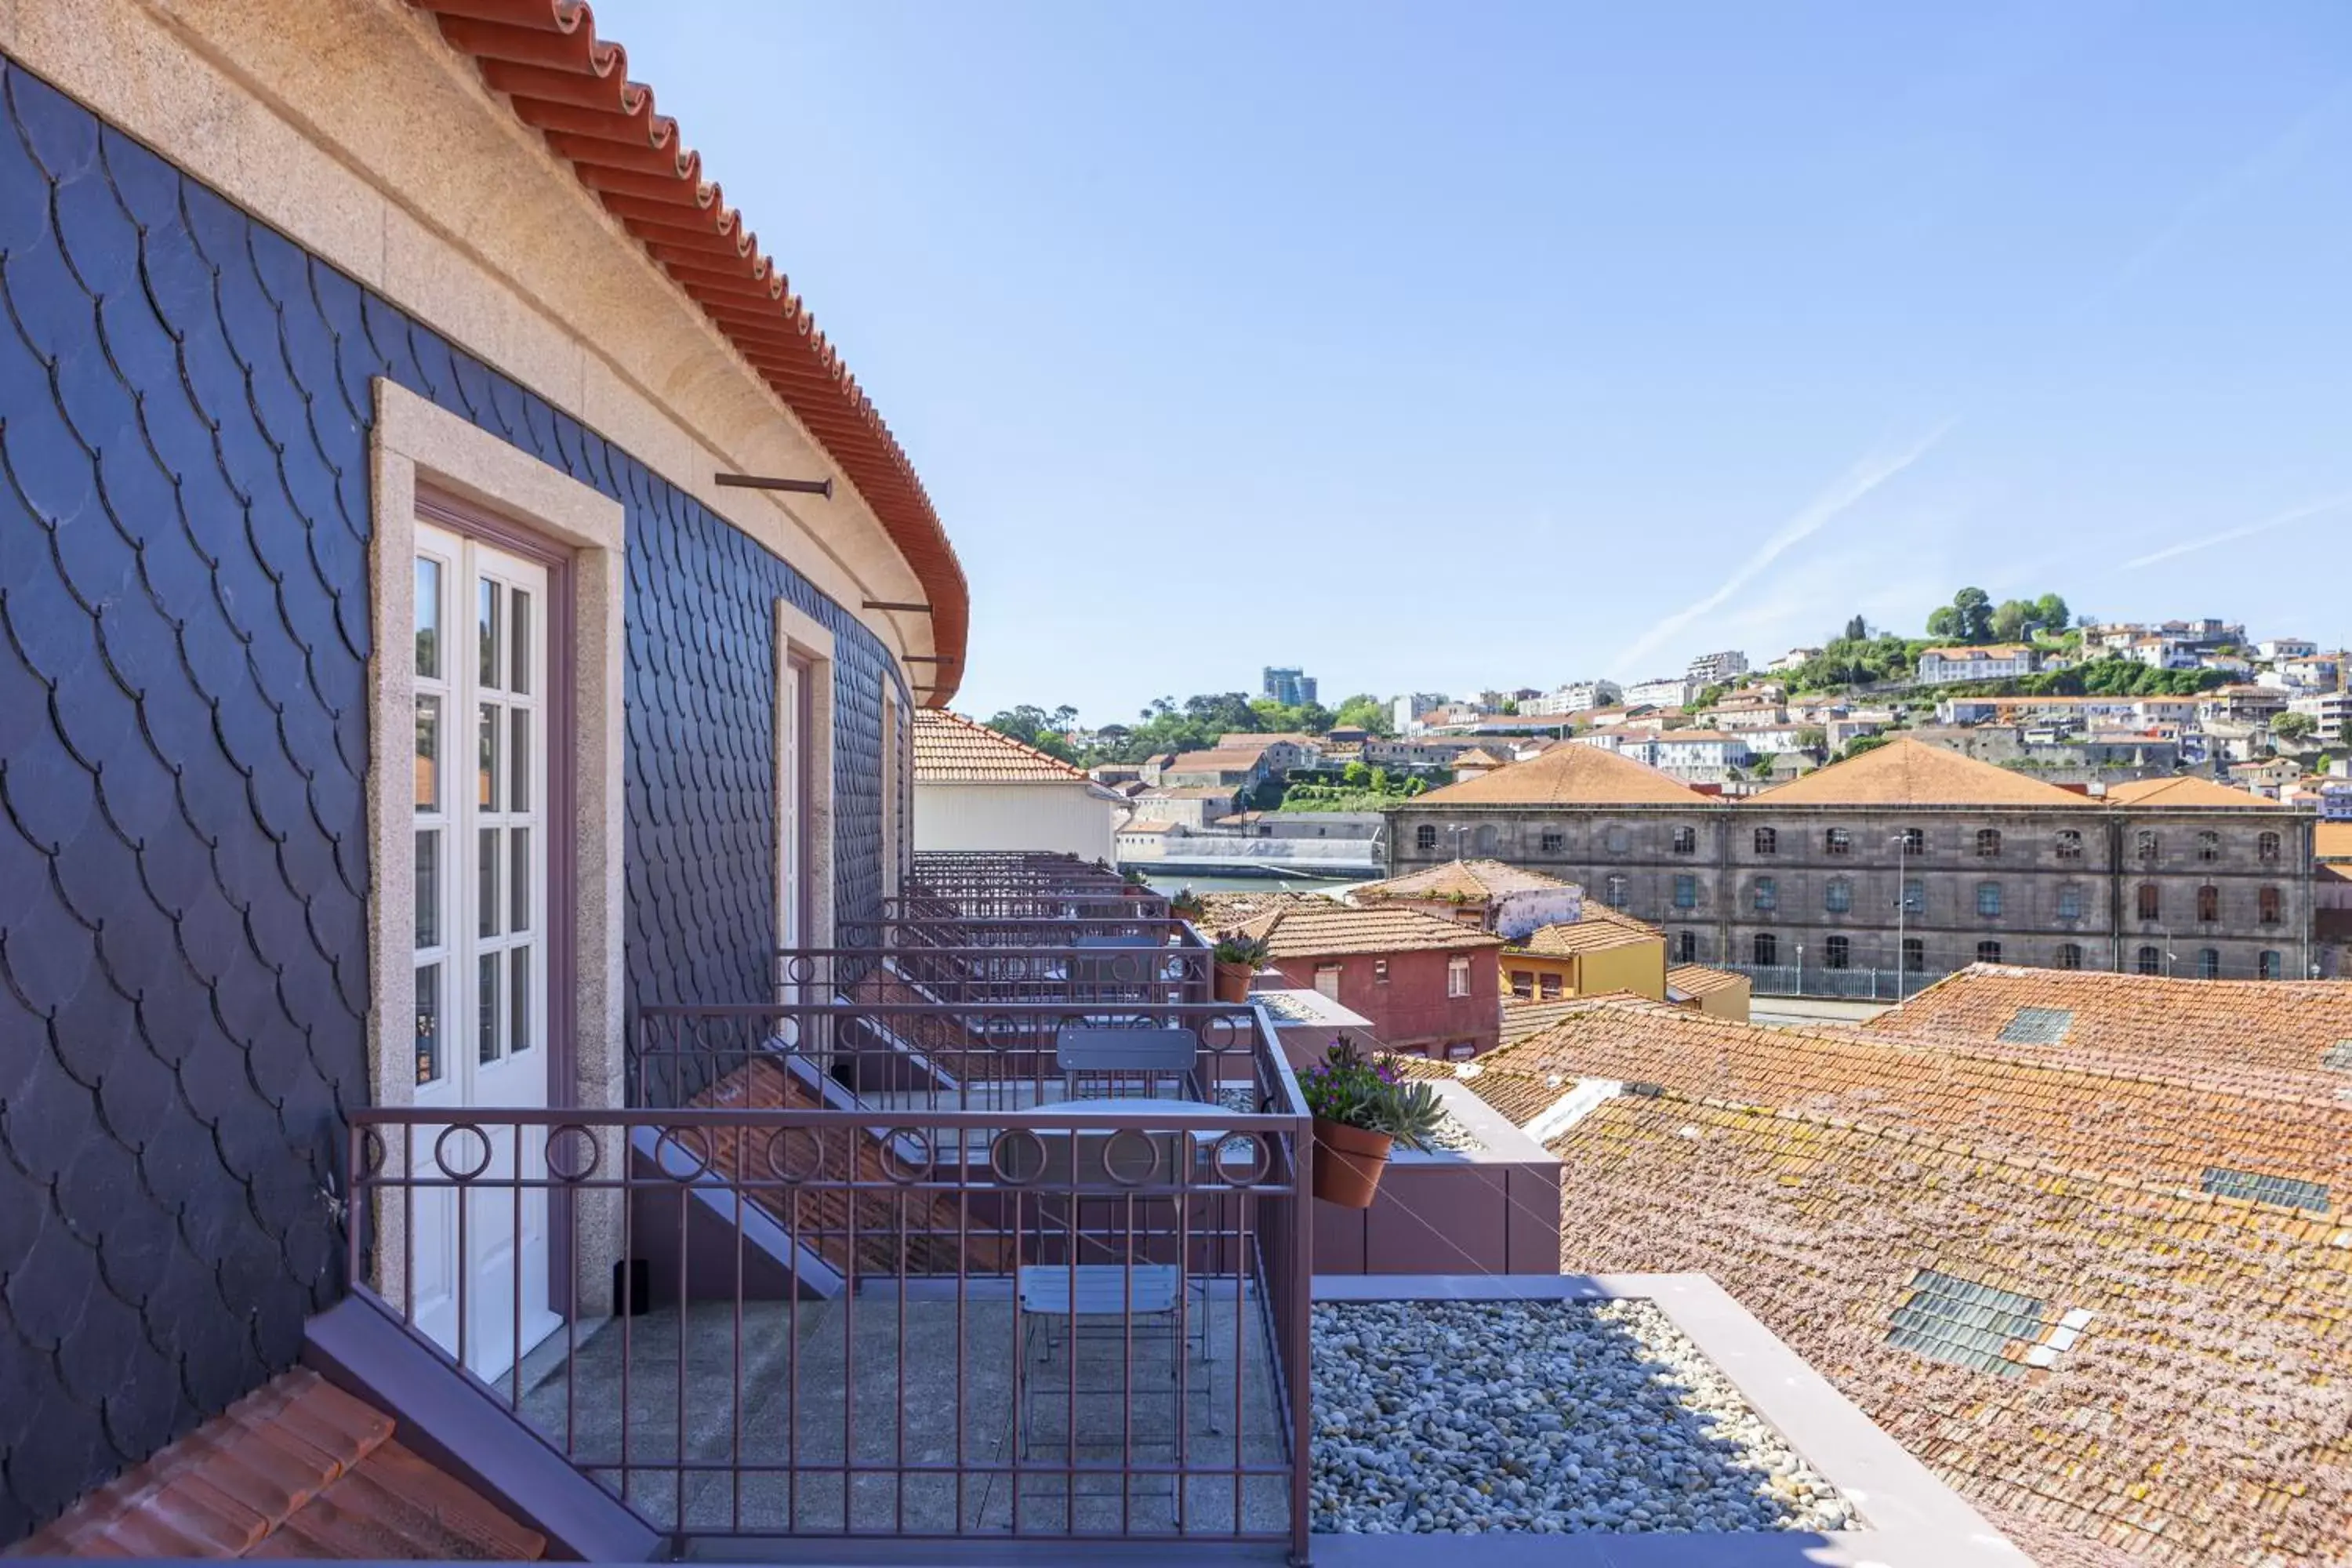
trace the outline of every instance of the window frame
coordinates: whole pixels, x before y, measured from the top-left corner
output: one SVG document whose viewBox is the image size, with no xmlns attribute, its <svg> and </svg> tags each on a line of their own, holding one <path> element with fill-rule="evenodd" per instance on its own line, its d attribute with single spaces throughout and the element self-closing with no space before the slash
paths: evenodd
<svg viewBox="0 0 2352 1568">
<path fill-rule="evenodd" d="M 2135 886 L 2135 919 L 2143 921 L 2160 921 L 2162 918 L 2161 885 L 2152 880 L 2143 879 Z"/>
<path fill-rule="evenodd" d="M 2084 967 L 2084 951 L 2081 943 L 2069 942 L 2060 944 L 2058 951 L 2058 961 L 2055 967 L 2061 970 L 2078 971 Z"/>
<path fill-rule="evenodd" d="M 2084 858 L 2083 834 L 2078 829 L 2061 829 L 2056 832 L 2054 839 L 2054 858 L 2061 861 L 2081 861 Z"/>
<path fill-rule="evenodd" d="M 1750 910 L 1757 913 L 1777 912 L 1777 878 L 1770 876 L 1759 876 L 1750 880 Z"/>
<path fill-rule="evenodd" d="M 1757 827 L 1753 830 L 1752 844 L 1754 853 L 1760 856 L 1777 856 L 1777 843 L 1778 836 L 1776 827 L 1766 826 Z"/>
<path fill-rule="evenodd" d="M 1827 969 L 1843 971 L 1851 968 L 1852 951 L 1850 939 L 1842 933 L 1829 935 L 1824 941 L 1823 954 L 1824 965 Z"/>
<path fill-rule="evenodd" d="M 1852 835 L 1849 829 L 1832 826 L 1825 829 L 1823 837 L 1823 852 L 1826 856 L 1840 857 L 1850 856 L 1852 851 Z"/>
<path fill-rule="evenodd" d="M 2274 884 L 2263 884 L 2257 889 L 2257 902 L 2256 923 L 2263 926 L 2276 926 L 2284 923 L 2284 900 L 2282 889 Z"/>
<path fill-rule="evenodd" d="M 2278 864 L 2283 856 L 2283 836 L 2275 830 L 2265 829 L 2257 835 L 2257 862 L 2263 864 Z"/>
<path fill-rule="evenodd" d="M 1975 906 L 1977 916 L 1981 919 L 2000 919 L 2004 914 L 2005 897 L 2001 884 L 1997 880 L 1988 879 L 1979 882 L 1976 887 Z"/>
<path fill-rule="evenodd" d="M 2002 835 L 2000 829 L 1993 827 L 1981 827 L 1975 832 L 1975 857 L 1980 859 L 1999 859 L 2002 853 Z"/>
<path fill-rule="evenodd" d="M 2001 942 L 1998 939 L 1987 938 L 1979 941 L 1976 947 L 1976 962 L 1986 963 L 2000 963 L 2003 962 Z"/>
<path fill-rule="evenodd" d="M 1433 852 L 1436 849 L 1438 830 L 1434 825 L 1424 824 L 1415 826 L 1415 847 L 1418 852 Z"/>
<path fill-rule="evenodd" d="M 1471 994 L 1471 959 L 1466 955 L 1456 954 L 1449 957 L 1447 968 L 1447 996 L 1449 1000 L 1468 997 Z"/>
<path fill-rule="evenodd" d="M 1780 963 L 1777 932 L 1761 931 L 1751 934 L 1751 963 L 1758 968 L 1778 967 Z"/>
</svg>

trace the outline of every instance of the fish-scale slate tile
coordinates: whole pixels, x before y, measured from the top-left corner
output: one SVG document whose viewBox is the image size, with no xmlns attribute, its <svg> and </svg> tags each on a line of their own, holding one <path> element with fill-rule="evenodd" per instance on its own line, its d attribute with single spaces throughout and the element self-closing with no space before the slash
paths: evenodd
<svg viewBox="0 0 2352 1568">
<path fill-rule="evenodd" d="M 870 919 L 882 893 L 880 755 L 883 689 L 908 697 L 873 636 L 787 565 L 576 420 L 448 342 L 12 64 L 0 65 L 0 1543 L 26 1533 L 85 1489 L 215 1413 L 291 1361 L 303 1318 L 339 1294 L 344 1239 L 329 1202 L 347 1107 L 365 1102 L 370 477 L 367 450 L 377 376 L 407 387 L 623 502 L 627 513 L 624 922 L 630 1005 L 763 999 L 773 942 L 773 604 L 783 599 L 834 630 L 836 914 Z"/>
</svg>

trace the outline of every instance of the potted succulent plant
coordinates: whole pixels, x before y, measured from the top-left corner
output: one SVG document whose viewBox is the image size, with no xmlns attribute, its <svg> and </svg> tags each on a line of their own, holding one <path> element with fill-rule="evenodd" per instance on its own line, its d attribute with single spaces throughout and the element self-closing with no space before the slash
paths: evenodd
<svg viewBox="0 0 2352 1568">
<path fill-rule="evenodd" d="M 1180 889 L 1170 898 L 1170 911 L 1174 918 L 1190 921 L 1198 921 L 1205 912 L 1205 904 L 1201 895 L 1187 886 Z"/>
<path fill-rule="evenodd" d="M 1367 1208 L 1372 1202 L 1394 1145 L 1423 1151 L 1431 1147 L 1444 1110 L 1431 1084 L 1405 1079 L 1396 1066 L 1367 1058 L 1352 1040 L 1335 1039 L 1322 1062 L 1297 1075 L 1301 1091 L 1313 1116 L 1316 1144 L 1312 1187 L 1315 1197 L 1347 1208 Z"/>
<path fill-rule="evenodd" d="M 1239 1003 L 1247 1001 L 1252 977 L 1267 955 L 1267 944 L 1262 940 L 1230 932 L 1219 940 L 1213 950 L 1214 997 L 1220 1003 Z"/>
<path fill-rule="evenodd" d="M 1130 899 L 1141 899 L 1150 895 L 1151 891 L 1145 873 L 1140 868 L 1129 868 L 1122 872 L 1122 892 Z"/>
</svg>

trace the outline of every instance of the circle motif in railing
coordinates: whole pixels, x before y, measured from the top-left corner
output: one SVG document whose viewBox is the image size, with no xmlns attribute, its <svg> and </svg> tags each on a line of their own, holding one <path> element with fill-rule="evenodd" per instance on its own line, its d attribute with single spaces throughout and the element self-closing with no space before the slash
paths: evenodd
<svg viewBox="0 0 2352 1568">
<path fill-rule="evenodd" d="M 699 1128 L 666 1128 L 656 1140 L 654 1152 L 656 1167 L 682 1184 L 697 1181 L 711 1171 L 712 1152 L 709 1139 Z M 692 1162 L 692 1168 L 682 1172 L 672 1170 L 665 1152 L 673 1148 Z M 696 1140 L 695 1145 L 689 1146 L 688 1137 Z"/>
<path fill-rule="evenodd" d="M 816 1179 L 823 1174 L 824 1163 L 824 1143 L 820 1134 L 807 1128 L 785 1127 L 771 1131 L 764 1139 L 763 1161 L 771 1175 L 788 1185 L 797 1186 Z M 791 1157 L 791 1140 L 796 1136 L 803 1140 L 812 1155 L 804 1167 L 795 1166 Z"/>
<path fill-rule="evenodd" d="M 1135 1187 L 1150 1184 L 1161 1173 L 1162 1142 L 1137 1127 L 1118 1128 L 1104 1143 L 1101 1157 L 1103 1173 L 1111 1181 L 1123 1187 Z M 1139 1143 L 1143 1156 L 1142 1167 L 1138 1174 L 1125 1174 L 1121 1154 L 1124 1140 L 1134 1140 L 1134 1144 L 1123 1145 L 1130 1149 Z"/>
<path fill-rule="evenodd" d="M 880 1142 L 877 1162 L 886 1178 L 898 1184 L 908 1185 L 928 1179 L 937 1167 L 936 1149 L 930 1132 L 914 1127 L 898 1127 L 887 1130 Z M 907 1160 L 899 1152 L 900 1139 L 910 1141 L 922 1152 L 919 1164 Z"/>
<path fill-rule="evenodd" d="M 469 1183 L 478 1178 L 488 1169 L 493 1158 L 493 1148 L 488 1135 L 479 1125 L 472 1122 L 456 1122 L 443 1128 L 434 1142 L 434 1163 L 446 1178 L 461 1184 Z M 469 1134 L 479 1145 L 479 1160 L 462 1169 L 453 1163 L 448 1157 L 450 1140 L 459 1133 Z"/>
<path fill-rule="evenodd" d="M 998 1132 L 991 1141 L 988 1156 L 989 1170 L 1002 1184 L 1018 1187 L 1033 1184 L 1043 1175 L 1049 1161 L 1045 1144 L 1036 1132 L 1025 1128 L 1010 1128 Z"/>
<path fill-rule="evenodd" d="M 1221 1135 L 1210 1149 L 1210 1167 L 1226 1185 L 1236 1188 L 1258 1185 L 1265 1182 L 1274 1168 L 1273 1151 L 1266 1138 L 1259 1134 L 1233 1131 Z M 1227 1146 L 1237 1142 L 1245 1146 L 1254 1155 L 1252 1163 L 1237 1176 L 1226 1156 Z"/>
<path fill-rule="evenodd" d="M 382 1175 L 389 1157 L 389 1149 L 381 1129 L 373 1125 L 362 1127 L 359 1149 L 359 1174 L 364 1178 Z"/>
<path fill-rule="evenodd" d="M 545 1160 L 549 1175 L 556 1181 L 570 1184 L 584 1181 L 595 1173 L 601 1162 L 601 1145 L 592 1131 L 583 1123 L 561 1124 L 551 1130 L 547 1140 Z M 584 1150 L 584 1163 L 574 1164 L 572 1157 Z"/>
</svg>

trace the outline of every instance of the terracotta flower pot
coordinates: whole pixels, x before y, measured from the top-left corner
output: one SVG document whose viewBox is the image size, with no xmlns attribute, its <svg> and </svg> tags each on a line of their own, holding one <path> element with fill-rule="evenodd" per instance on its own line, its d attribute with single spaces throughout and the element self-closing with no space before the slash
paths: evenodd
<svg viewBox="0 0 2352 1568">
<path fill-rule="evenodd" d="M 1213 992 L 1216 1002 L 1234 1004 L 1245 1003 L 1248 998 L 1255 967 L 1248 963 L 1218 962 L 1213 966 Z"/>
<path fill-rule="evenodd" d="M 1315 1198 L 1345 1207 L 1361 1209 L 1370 1206 L 1389 1161 L 1392 1143 L 1391 1136 L 1346 1125 L 1318 1117 L 1313 1121 L 1316 1144 L 1312 1185 Z"/>
</svg>

